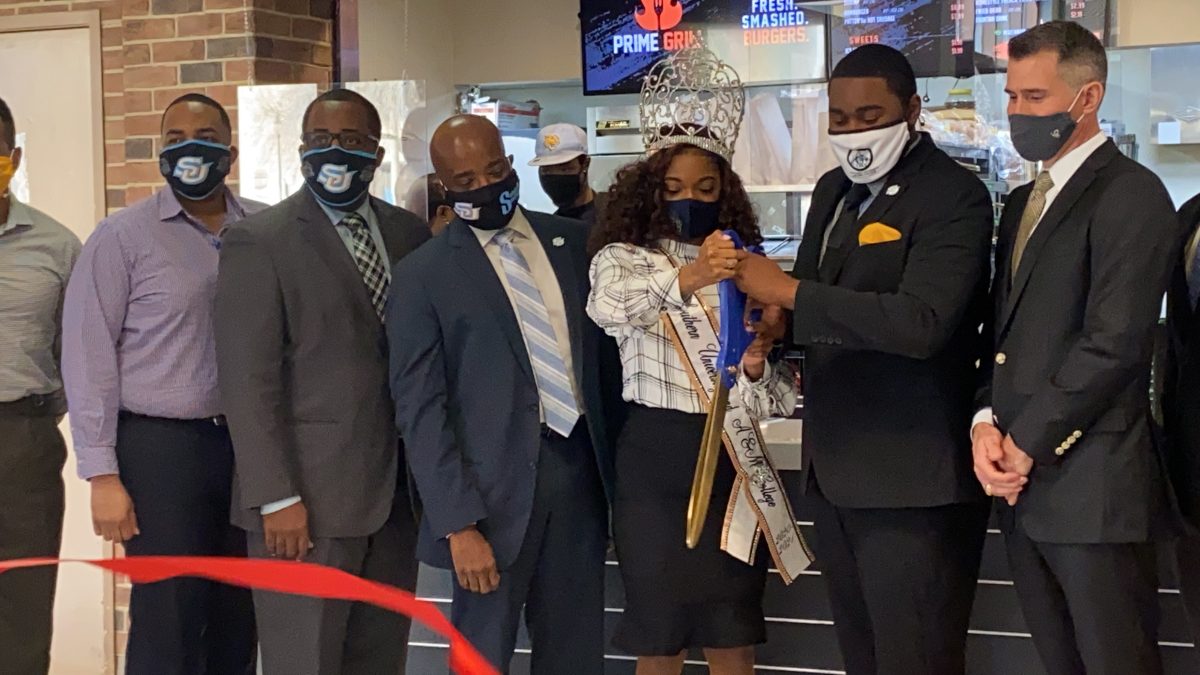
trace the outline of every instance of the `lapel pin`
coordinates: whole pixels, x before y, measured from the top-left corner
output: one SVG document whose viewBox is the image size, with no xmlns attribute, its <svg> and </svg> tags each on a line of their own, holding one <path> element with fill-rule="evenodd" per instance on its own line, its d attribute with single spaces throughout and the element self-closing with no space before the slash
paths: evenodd
<svg viewBox="0 0 1200 675">
<path fill-rule="evenodd" d="M 900 191 L 900 187 L 897 185 L 892 185 L 887 188 L 886 193 L 889 196 L 893 196 L 897 195 Z"/>
<path fill-rule="evenodd" d="M 558 247 L 562 247 L 565 243 L 565 238 L 561 237 L 555 237 L 552 241 L 553 246 Z"/>
</svg>

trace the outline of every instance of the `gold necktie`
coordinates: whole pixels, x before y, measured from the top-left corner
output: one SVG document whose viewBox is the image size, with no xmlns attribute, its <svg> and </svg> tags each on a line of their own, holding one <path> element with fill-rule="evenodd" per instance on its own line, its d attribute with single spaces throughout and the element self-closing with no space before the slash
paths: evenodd
<svg viewBox="0 0 1200 675">
<path fill-rule="evenodd" d="M 1011 276 L 1015 278 L 1026 246 L 1034 228 L 1040 220 L 1046 205 L 1046 195 L 1055 186 L 1049 171 L 1042 171 L 1035 180 L 1033 189 L 1027 203 L 1020 222 L 1011 262 Z"/>
</svg>

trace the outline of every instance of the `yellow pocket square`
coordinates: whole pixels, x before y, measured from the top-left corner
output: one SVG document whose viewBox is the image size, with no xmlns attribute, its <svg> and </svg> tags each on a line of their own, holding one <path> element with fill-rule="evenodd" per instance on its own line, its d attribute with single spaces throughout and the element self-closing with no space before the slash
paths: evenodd
<svg viewBox="0 0 1200 675">
<path fill-rule="evenodd" d="M 892 242 L 900 240 L 902 236 L 901 232 L 881 222 L 876 222 L 863 227 L 859 234 L 859 245 L 862 246 Z"/>
</svg>

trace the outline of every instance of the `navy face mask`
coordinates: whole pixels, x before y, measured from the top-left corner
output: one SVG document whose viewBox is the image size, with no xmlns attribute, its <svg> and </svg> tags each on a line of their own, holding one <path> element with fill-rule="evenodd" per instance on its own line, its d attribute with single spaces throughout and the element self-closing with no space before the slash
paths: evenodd
<svg viewBox="0 0 1200 675">
<path fill-rule="evenodd" d="M 472 227 L 485 230 L 498 230 L 507 226 L 512 219 L 518 207 L 519 193 L 519 179 L 515 169 L 505 178 L 495 183 L 474 190 L 461 192 L 447 190 L 447 199 L 452 206 L 457 216 Z"/>
<path fill-rule="evenodd" d="M 1072 117 L 1070 110 L 1079 99 L 1084 89 L 1080 89 L 1075 98 L 1066 111 L 1049 115 L 1042 116 L 1015 114 L 1009 116 L 1011 136 L 1014 147 L 1022 158 L 1031 162 L 1039 162 L 1049 160 L 1057 155 L 1073 135 L 1077 127 L 1078 121 Z"/>
<path fill-rule="evenodd" d="M 372 152 L 358 151 L 347 151 L 335 145 L 327 148 L 311 150 L 301 155 L 301 169 L 307 185 L 317 199 L 331 208 L 344 209 L 357 207 L 365 196 L 374 177 L 376 154 Z"/>
<path fill-rule="evenodd" d="M 160 171 L 175 194 L 182 198 L 193 201 L 207 198 L 222 185 L 231 168 L 231 147 L 213 142 L 198 140 L 188 140 L 171 145 L 162 149 L 159 156 Z"/>
<path fill-rule="evenodd" d="M 691 241 L 706 237 L 719 228 L 720 202 L 706 202 L 693 199 L 684 199 L 675 201 L 667 201 L 667 207 L 672 217 L 675 221 L 681 238 L 685 241 Z"/>
</svg>

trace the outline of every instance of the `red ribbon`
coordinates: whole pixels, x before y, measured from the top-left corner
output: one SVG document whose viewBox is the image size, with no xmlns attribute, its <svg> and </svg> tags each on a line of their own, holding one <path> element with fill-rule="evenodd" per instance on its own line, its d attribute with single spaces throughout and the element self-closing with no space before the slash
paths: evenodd
<svg viewBox="0 0 1200 675">
<path fill-rule="evenodd" d="M 369 581 L 339 570 L 308 563 L 232 558 L 143 556 L 108 560 L 61 560 L 48 558 L 0 561 L 0 574 L 15 569 L 57 565 L 61 563 L 82 563 L 128 576 L 134 583 L 151 583 L 179 577 L 199 577 L 239 587 L 326 599 L 364 602 L 408 616 L 449 640 L 449 665 L 457 675 L 499 675 L 499 671 L 482 656 L 433 604 L 419 600 L 411 593 L 385 584 Z"/>
</svg>

